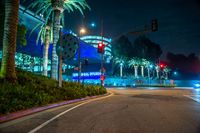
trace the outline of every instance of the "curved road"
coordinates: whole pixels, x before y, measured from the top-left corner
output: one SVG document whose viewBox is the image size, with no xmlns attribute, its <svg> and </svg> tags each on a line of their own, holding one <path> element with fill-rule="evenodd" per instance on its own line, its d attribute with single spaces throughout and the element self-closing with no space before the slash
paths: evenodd
<svg viewBox="0 0 200 133">
<path fill-rule="evenodd" d="M 109 89 L 114 95 L 106 98 L 92 101 L 88 101 L 85 103 L 79 103 L 68 105 L 54 109 L 49 110 L 25 117 L 5 123 L 0 125 L 0 133 L 25 133 L 29 132 L 48 133 L 200 133 L 200 103 L 197 102 L 191 99 L 193 95 L 199 95 L 191 90 L 173 89 L 159 89 L 155 90 L 141 89 L 129 89 L 119 88 L 117 89 Z"/>
</svg>

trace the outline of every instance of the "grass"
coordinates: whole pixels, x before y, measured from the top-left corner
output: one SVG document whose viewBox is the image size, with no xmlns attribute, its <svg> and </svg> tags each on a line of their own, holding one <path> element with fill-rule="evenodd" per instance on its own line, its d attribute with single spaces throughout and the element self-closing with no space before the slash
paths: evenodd
<svg viewBox="0 0 200 133">
<path fill-rule="evenodd" d="M 6 114 L 17 111 L 39 106 L 46 105 L 48 104 L 66 100 L 70 100 L 79 98 L 83 98 L 87 96 L 91 96 L 104 94 L 107 93 L 106 89 L 99 86 L 89 85 L 85 85 L 80 88 L 79 87 L 77 83 L 71 82 L 63 82 L 63 87 L 61 88 L 57 87 L 57 81 L 50 79 L 46 77 L 33 74 L 29 72 L 19 71 L 18 69 L 17 74 L 18 80 L 17 84 L 13 84 L 0 80 L 0 115 Z"/>
</svg>

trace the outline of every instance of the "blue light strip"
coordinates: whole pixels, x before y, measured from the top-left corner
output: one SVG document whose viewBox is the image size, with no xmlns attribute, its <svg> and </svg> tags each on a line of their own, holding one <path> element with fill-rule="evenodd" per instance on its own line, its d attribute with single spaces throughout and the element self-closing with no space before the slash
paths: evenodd
<svg viewBox="0 0 200 133">
<path fill-rule="evenodd" d="M 81 40 L 102 40 L 102 37 L 100 36 L 85 36 L 81 37 Z M 105 41 L 109 43 L 113 42 L 112 41 L 112 39 L 110 39 L 103 37 L 103 41 Z"/>
<path fill-rule="evenodd" d="M 83 72 L 85 73 L 81 73 L 81 79 L 99 79 L 101 75 L 101 72 Z M 73 79 L 78 79 L 78 73 L 73 73 L 72 76 Z"/>
</svg>

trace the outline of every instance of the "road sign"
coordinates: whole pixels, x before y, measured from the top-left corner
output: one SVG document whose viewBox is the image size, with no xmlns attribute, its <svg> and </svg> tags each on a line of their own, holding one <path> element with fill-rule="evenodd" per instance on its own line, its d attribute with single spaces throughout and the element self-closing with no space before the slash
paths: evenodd
<svg viewBox="0 0 200 133">
<path fill-rule="evenodd" d="M 62 48 L 58 47 L 61 45 L 57 44 L 57 53 L 59 56 L 60 50 L 62 50 L 62 56 L 63 60 L 66 60 L 72 58 L 75 54 L 78 48 L 79 39 L 71 34 L 64 34 L 62 37 Z M 59 40 L 58 43 L 60 42 Z"/>
</svg>

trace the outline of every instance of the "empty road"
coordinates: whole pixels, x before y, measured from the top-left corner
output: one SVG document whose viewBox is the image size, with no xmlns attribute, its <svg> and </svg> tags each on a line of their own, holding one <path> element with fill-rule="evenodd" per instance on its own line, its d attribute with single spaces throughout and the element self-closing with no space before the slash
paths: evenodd
<svg viewBox="0 0 200 133">
<path fill-rule="evenodd" d="M 42 133 L 200 133 L 200 104 L 196 98 L 200 97 L 199 96 L 198 92 L 192 90 L 182 89 L 148 89 L 116 88 L 114 89 L 110 88 L 109 91 L 113 93 L 113 95 L 106 98 L 73 104 L 45 111 L 28 116 L 15 120 L 6 123 L 0 124 L 0 133 L 31 133 L 35 132 Z"/>
</svg>

